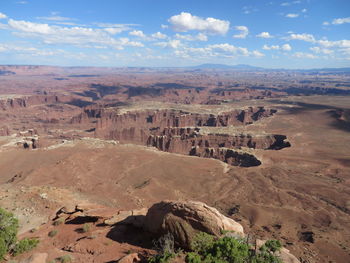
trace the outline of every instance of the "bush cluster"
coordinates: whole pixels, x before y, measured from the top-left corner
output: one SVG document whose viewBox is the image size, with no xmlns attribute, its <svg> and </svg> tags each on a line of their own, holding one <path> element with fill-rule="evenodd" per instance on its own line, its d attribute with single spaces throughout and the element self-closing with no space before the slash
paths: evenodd
<svg viewBox="0 0 350 263">
<path fill-rule="evenodd" d="M 218 238 L 205 233 L 199 233 L 194 238 L 191 244 L 191 251 L 184 253 L 186 263 L 283 263 L 274 253 L 280 250 L 281 246 L 280 242 L 276 240 L 268 240 L 257 252 L 246 240 L 230 236 L 225 236 Z M 169 262 L 171 258 L 175 257 L 175 252 L 171 253 L 168 251 L 164 251 L 150 258 L 148 262 L 155 263 L 162 263 Z"/>
<path fill-rule="evenodd" d="M 17 234 L 19 225 L 18 223 L 18 219 L 15 218 L 13 214 L 9 212 L 4 209 L 0 208 L 0 260 L 2 260 L 6 254 L 10 253 L 15 256 L 30 250 L 37 246 L 39 242 L 37 239 L 29 239 L 27 238 L 17 242 Z"/>
</svg>

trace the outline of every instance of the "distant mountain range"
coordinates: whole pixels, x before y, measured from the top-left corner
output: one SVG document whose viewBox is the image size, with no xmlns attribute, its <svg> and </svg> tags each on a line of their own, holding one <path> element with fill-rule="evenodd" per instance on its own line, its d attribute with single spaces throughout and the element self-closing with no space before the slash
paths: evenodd
<svg viewBox="0 0 350 263">
<path fill-rule="evenodd" d="M 230 65 L 222 64 L 212 64 L 206 63 L 208 64 L 203 64 L 195 66 L 188 67 L 186 68 L 197 69 L 229 69 L 247 71 L 287 71 L 308 72 L 344 72 L 348 73 L 350 72 L 350 68 L 349 67 L 339 68 L 325 68 L 305 69 L 284 69 L 282 68 L 278 69 L 274 69 L 259 67 L 249 65 L 245 64 Z"/>
<path fill-rule="evenodd" d="M 249 70 L 262 70 L 265 68 L 257 67 L 253 66 L 244 64 L 231 65 L 221 64 L 212 64 L 206 63 L 208 64 L 203 64 L 196 66 L 190 67 L 188 68 L 201 69 L 232 69 Z"/>
</svg>

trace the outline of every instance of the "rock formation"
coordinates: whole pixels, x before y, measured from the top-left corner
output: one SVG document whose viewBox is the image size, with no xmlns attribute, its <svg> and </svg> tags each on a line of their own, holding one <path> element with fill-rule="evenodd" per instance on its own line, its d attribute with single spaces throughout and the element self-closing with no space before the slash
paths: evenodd
<svg viewBox="0 0 350 263">
<path fill-rule="evenodd" d="M 240 224 L 229 218 L 224 216 L 216 209 L 201 202 L 190 201 L 186 202 L 174 201 L 163 201 L 152 206 L 148 211 L 145 220 L 144 228 L 149 231 L 159 236 L 168 233 L 173 235 L 176 243 L 181 247 L 186 248 L 190 248 L 191 242 L 194 236 L 199 232 L 205 232 L 216 236 L 220 236 L 223 230 L 236 232 L 239 235 L 244 236 L 243 228 Z"/>
</svg>

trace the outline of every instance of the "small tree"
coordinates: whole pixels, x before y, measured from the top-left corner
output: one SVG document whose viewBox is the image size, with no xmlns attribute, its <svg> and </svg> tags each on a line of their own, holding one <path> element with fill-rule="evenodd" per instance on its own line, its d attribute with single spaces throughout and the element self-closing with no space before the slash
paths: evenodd
<svg viewBox="0 0 350 263">
<path fill-rule="evenodd" d="M 0 259 L 4 259 L 2 258 L 12 249 L 15 244 L 17 240 L 17 233 L 19 225 L 18 226 L 18 221 L 14 216 L 13 214 L 1 208 L 0 209 Z"/>
<path fill-rule="evenodd" d="M 0 207 L 0 262 L 8 252 L 15 256 L 32 249 L 40 242 L 36 239 L 24 239 L 18 242 L 17 241 L 17 234 L 19 225 L 18 220 L 13 214 L 7 211 Z"/>
</svg>

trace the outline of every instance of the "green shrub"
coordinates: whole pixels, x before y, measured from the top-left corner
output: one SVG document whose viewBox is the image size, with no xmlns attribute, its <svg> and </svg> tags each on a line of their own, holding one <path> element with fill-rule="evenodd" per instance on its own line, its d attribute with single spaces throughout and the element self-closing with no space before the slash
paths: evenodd
<svg viewBox="0 0 350 263">
<path fill-rule="evenodd" d="M 2 258 L 8 253 L 12 246 L 16 243 L 17 239 L 18 224 L 18 220 L 15 218 L 13 214 L 1 208 L 0 209 L 0 259 L 4 259 Z"/>
<path fill-rule="evenodd" d="M 48 235 L 49 237 L 53 237 L 57 235 L 58 231 L 57 230 L 53 230 L 49 232 Z"/>
<path fill-rule="evenodd" d="M 12 252 L 13 255 L 16 256 L 32 249 L 36 247 L 39 242 L 39 240 L 37 239 L 33 239 L 25 238 L 17 243 L 13 249 Z"/>
<path fill-rule="evenodd" d="M 62 224 L 66 221 L 65 220 L 64 218 L 59 218 L 57 219 L 53 222 L 54 227 L 55 226 L 57 226 Z"/>
<path fill-rule="evenodd" d="M 2 239 L 0 239 L 0 261 L 2 260 L 7 253 L 8 249 L 7 251 L 7 247 L 4 240 Z"/>
<path fill-rule="evenodd" d="M 66 255 L 59 257 L 58 260 L 60 263 L 68 263 L 73 261 L 72 257 L 69 255 Z"/>
<path fill-rule="evenodd" d="M 204 233 L 200 233 L 195 236 L 191 245 L 193 252 L 187 252 L 185 259 L 187 263 L 259 263 L 281 263 L 282 261 L 272 253 L 278 251 L 281 247 L 280 241 L 273 240 L 267 241 L 260 249 L 257 254 L 246 241 L 242 239 L 231 237 L 226 237 L 216 238 Z"/>
<path fill-rule="evenodd" d="M 172 253 L 164 252 L 166 253 L 158 254 L 154 256 L 149 259 L 148 260 L 149 263 L 165 263 L 170 262 L 168 261 L 176 256 L 174 255 L 176 254 Z"/>
<path fill-rule="evenodd" d="M 273 253 L 281 249 L 282 247 L 282 246 L 279 240 L 269 240 L 267 241 L 266 241 L 264 245 L 259 249 L 262 251 L 268 251 Z"/>
<path fill-rule="evenodd" d="M 215 237 L 206 233 L 202 232 L 200 232 L 194 237 L 191 243 L 191 248 L 194 252 L 201 253 L 205 252 L 206 251 L 213 245 L 214 239 Z"/>
<path fill-rule="evenodd" d="M 89 223 L 85 223 L 82 228 L 82 232 L 85 233 L 89 232 L 91 228 L 91 224 Z"/>
</svg>

